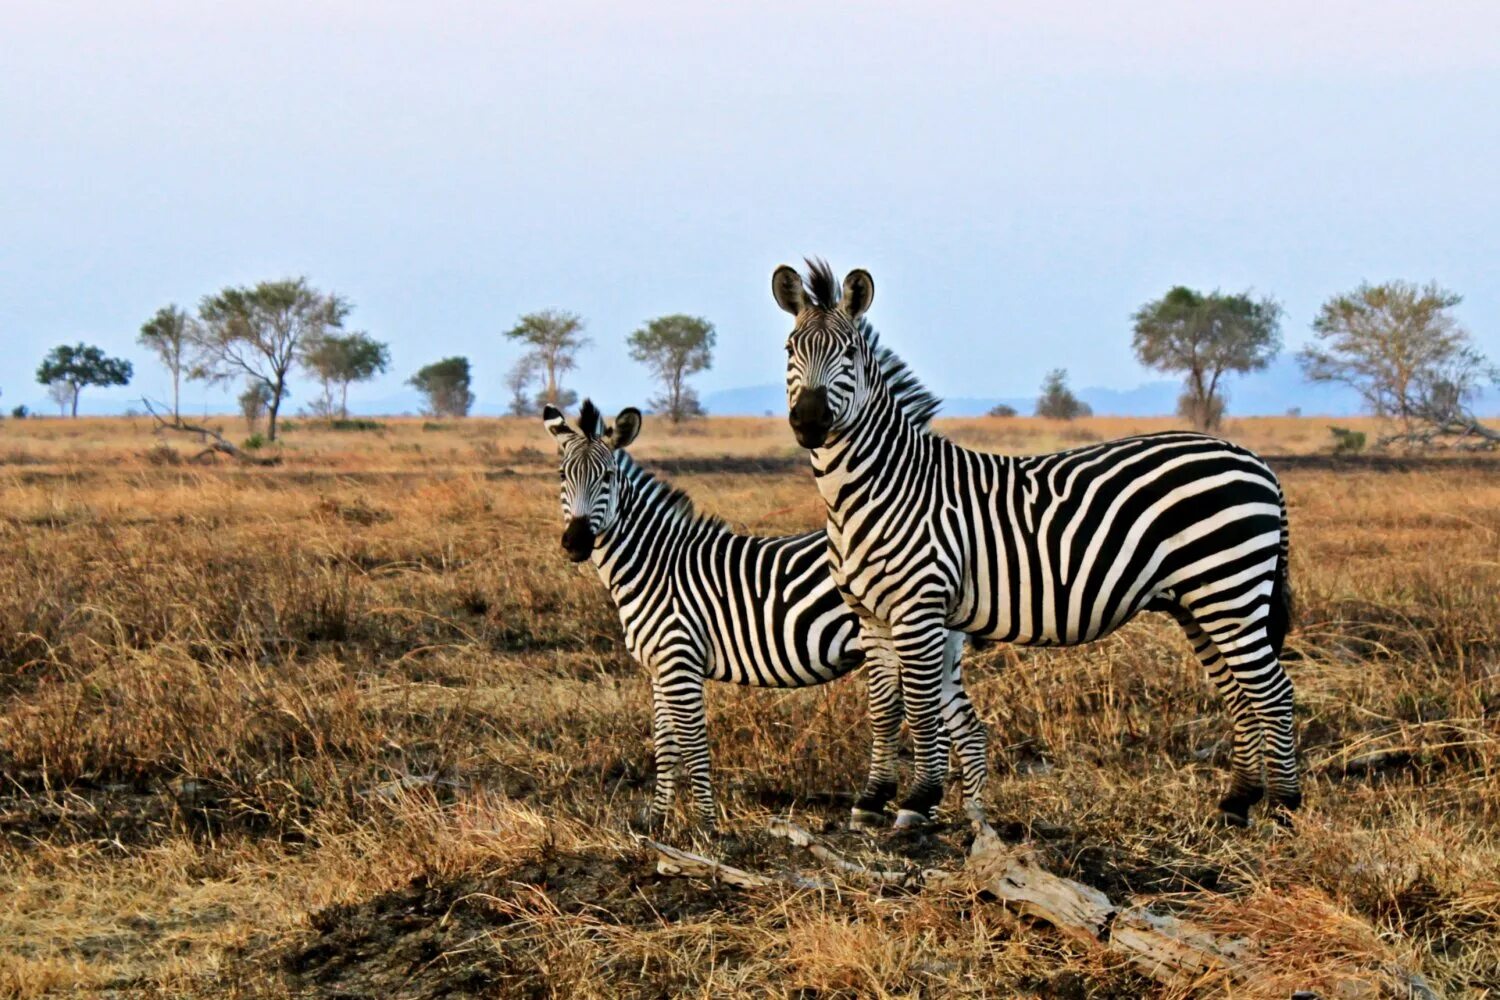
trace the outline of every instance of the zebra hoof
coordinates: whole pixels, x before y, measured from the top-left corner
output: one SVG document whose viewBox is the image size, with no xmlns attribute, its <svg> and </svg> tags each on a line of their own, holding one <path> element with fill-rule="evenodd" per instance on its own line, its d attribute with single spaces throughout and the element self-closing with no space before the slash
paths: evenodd
<svg viewBox="0 0 1500 1000">
<path fill-rule="evenodd" d="M 854 807 L 851 811 L 850 824 L 850 830 L 867 830 L 884 828 L 888 820 L 888 816 L 883 812 Z"/>
<path fill-rule="evenodd" d="M 1241 828 L 1249 827 L 1249 811 L 1264 795 L 1263 789 L 1253 787 L 1232 789 L 1219 803 L 1220 814 L 1225 825 Z"/>
<path fill-rule="evenodd" d="M 1237 812 L 1220 808 L 1219 817 L 1222 824 L 1227 827 L 1243 829 L 1248 828 L 1250 824 L 1248 812 Z"/>
<path fill-rule="evenodd" d="M 1290 812 L 1294 812 L 1301 808 L 1303 798 L 1300 792 L 1284 794 L 1273 794 L 1273 808 Z"/>
<path fill-rule="evenodd" d="M 922 813 L 906 809 L 899 809 L 893 825 L 895 829 L 920 829 L 929 825 L 930 821 L 928 816 Z"/>
<path fill-rule="evenodd" d="M 1295 831 L 1296 825 L 1294 813 L 1301 805 L 1301 794 L 1291 796 L 1276 796 L 1271 804 L 1270 815 L 1273 821 L 1281 827 L 1291 831 Z"/>
<path fill-rule="evenodd" d="M 635 826 L 642 834 L 653 835 L 661 834 L 666 825 L 666 814 L 657 812 L 648 806 L 638 811 L 635 817 Z"/>
</svg>

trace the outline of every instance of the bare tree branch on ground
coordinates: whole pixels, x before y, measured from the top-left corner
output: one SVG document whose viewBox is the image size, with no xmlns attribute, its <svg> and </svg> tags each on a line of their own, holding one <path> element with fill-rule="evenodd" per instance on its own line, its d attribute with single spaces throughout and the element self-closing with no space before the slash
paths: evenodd
<svg viewBox="0 0 1500 1000">
<path fill-rule="evenodd" d="M 149 399 L 143 397 L 142 402 L 155 424 L 154 432 L 171 431 L 199 435 L 204 448 L 188 459 L 193 462 L 200 462 L 216 454 L 224 454 L 247 464 L 262 466 L 274 466 L 280 463 L 280 456 L 259 456 L 251 454 L 235 445 L 217 431 L 207 427 L 183 421 L 180 416 L 159 412 Z"/>
</svg>

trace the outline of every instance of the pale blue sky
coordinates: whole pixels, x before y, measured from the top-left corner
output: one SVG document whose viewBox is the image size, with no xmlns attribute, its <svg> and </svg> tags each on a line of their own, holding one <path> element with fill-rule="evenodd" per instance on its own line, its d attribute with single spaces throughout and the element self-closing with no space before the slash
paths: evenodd
<svg viewBox="0 0 1500 1000">
<path fill-rule="evenodd" d="M 133 341 L 140 323 L 165 302 L 189 304 L 223 284 L 300 274 L 355 301 L 352 324 L 392 343 L 394 372 L 356 397 L 390 398 L 413 369 L 446 353 L 472 357 L 481 404 L 502 404 L 501 376 L 517 353 L 500 335 L 522 311 L 558 306 L 582 312 L 595 341 L 571 383 L 612 406 L 643 402 L 650 385 L 622 344 L 644 318 L 671 311 L 704 314 L 720 328 L 717 369 L 697 380 L 702 391 L 781 380 L 786 323 L 768 295 L 771 268 L 810 253 L 875 274 L 875 323 L 939 393 L 961 397 L 1030 394 L 1048 367 L 1064 363 L 1078 385 L 1130 386 L 1149 379 L 1129 354 L 1129 313 L 1174 283 L 1271 293 L 1286 303 L 1288 345 L 1302 344 L 1319 301 L 1364 279 L 1436 279 L 1466 296 L 1459 315 L 1493 359 L 1500 348 L 1500 3 L 1270 2 L 732 4 L 498 3 L 7 3 L 0 20 L 0 406 L 45 399 L 33 371 L 47 347 L 83 338 L 137 361 L 135 388 L 85 396 L 103 402 L 165 392 L 165 377 Z"/>
</svg>

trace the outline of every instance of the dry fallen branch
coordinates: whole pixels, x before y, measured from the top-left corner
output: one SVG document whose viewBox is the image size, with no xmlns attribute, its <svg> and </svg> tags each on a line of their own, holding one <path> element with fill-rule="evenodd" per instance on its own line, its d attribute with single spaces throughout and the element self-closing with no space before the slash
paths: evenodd
<svg viewBox="0 0 1500 1000">
<path fill-rule="evenodd" d="M 878 870 L 850 861 L 828 847 L 807 830 L 788 820 L 774 818 L 769 821 L 769 832 L 809 851 L 813 856 L 840 871 L 860 876 L 880 883 L 904 886 L 912 885 L 920 882 L 920 875 L 915 872 Z"/>
<path fill-rule="evenodd" d="M 760 888 L 789 885 L 801 889 L 814 889 L 833 888 L 831 884 L 790 874 L 773 877 L 763 876 L 643 837 L 637 837 L 638 841 L 658 853 L 657 870 L 661 875 L 694 877 L 744 888 Z"/>
<path fill-rule="evenodd" d="M 1201 982 L 1213 976 L 1239 980 L 1246 976 L 1238 967 L 1253 951 L 1253 944 L 1242 938 L 1225 939 L 1177 917 L 1154 913 L 1143 906 L 1117 907 L 1103 892 L 1078 882 L 1055 875 L 1040 866 L 1029 848 L 1009 848 L 995 839 L 982 836 L 976 840 L 963 880 L 977 878 L 979 886 L 1015 912 L 1045 922 L 1077 941 L 1121 956 L 1152 979 L 1175 986 Z M 960 876 L 947 875 L 940 880 L 957 882 Z"/>
<path fill-rule="evenodd" d="M 279 465 L 279 456 L 262 457 L 250 454 L 229 441 L 216 431 L 200 425 L 186 423 L 177 415 L 168 416 L 158 412 L 149 400 L 143 398 L 142 402 L 155 422 L 157 432 L 168 430 L 200 435 L 200 440 L 206 447 L 192 457 L 191 461 L 198 462 L 215 453 L 222 453 L 244 463 L 263 466 Z"/>
</svg>

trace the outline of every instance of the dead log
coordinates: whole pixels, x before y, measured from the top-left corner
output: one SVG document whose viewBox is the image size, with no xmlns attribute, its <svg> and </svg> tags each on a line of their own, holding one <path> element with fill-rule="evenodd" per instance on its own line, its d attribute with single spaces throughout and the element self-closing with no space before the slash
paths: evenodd
<svg viewBox="0 0 1500 1000">
<path fill-rule="evenodd" d="M 243 463 L 261 466 L 274 466 L 280 463 L 280 456 L 258 456 L 250 454 L 225 438 L 218 432 L 203 426 L 184 422 L 179 415 L 172 415 L 170 419 L 155 408 L 148 399 L 143 398 L 142 402 L 155 422 L 155 431 L 159 433 L 167 430 L 199 435 L 201 443 L 207 445 L 188 460 L 196 462 L 217 453 L 225 454 Z"/>
<path fill-rule="evenodd" d="M 838 854 L 804 828 L 788 820 L 772 818 L 768 827 L 771 834 L 788 840 L 796 846 L 804 848 L 815 857 L 837 870 L 883 884 L 903 886 L 915 885 L 921 881 L 921 875 L 914 871 L 894 871 L 873 869 L 849 860 Z"/>
<path fill-rule="evenodd" d="M 819 889 L 834 888 L 831 884 L 790 874 L 773 877 L 763 876 L 643 837 L 637 836 L 637 841 L 657 852 L 657 872 L 662 875 L 694 877 L 744 888 L 784 887 L 789 885 L 799 889 Z"/>
<path fill-rule="evenodd" d="M 1009 848 L 993 836 L 978 836 L 966 866 L 966 876 L 977 879 L 979 886 L 1017 913 L 1044 922 L 1077 941 L 1121 956 L 1150 978 L 1173 986 L 1201 982 L 1213 976 L 1238 981 L 1246 978 L 1240 964 L 1254 952 L 1252 943 L 1242 938 L 1220 938 L 1208 930 L 1176 917 L 1153 912 L 1141 905 L 1119 908 L 1100 890 L 1054 874 L 1041 867 L 1029 848 Z M 943 875 L 943 881 L 957 878 Z"/>
</svg>

